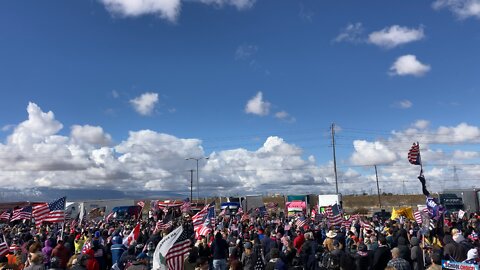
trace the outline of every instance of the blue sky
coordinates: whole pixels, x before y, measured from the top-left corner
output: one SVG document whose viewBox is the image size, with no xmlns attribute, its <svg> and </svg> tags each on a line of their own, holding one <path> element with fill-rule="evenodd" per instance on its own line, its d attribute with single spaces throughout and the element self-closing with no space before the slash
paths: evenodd
<svg viewBox="0 0 480 270">
<path fill-rule="evenodd" d="M 0 6 L 0 78 L 0 123 L 3 146 L 9 146 L 9 138 L 27 117 L 26 108 L 31 101 L 45 112 L 52 111 L 64 128 L 55 133 L 72 139 L 71 130 L 72 125 L 88 125 L 98 127 L 111 138 L 106 145 L 112 149 L 131 138 L 129 131 L 151 130 L 181 138 L 199 138 L 205 155 L 233 149 L 244 149 L 255 152 L 263 145 L 269 136 L 280 136 L 286 144 L 298 146 L 303 152 L 299 155 L 305 162 L 311 154 L 316 158 L 312 165 L 323 167 L 331 161 L 329 126 L 334 121 L 338 126 L 338 156 L 346 171 L 355 153 L 354 140 L 373 141 L 391 138 L 391 130 L 404 132 L 420 119 L 430 122 L 418 133 L 439 134 L 438 126 L 446 126 L 453 134 L 462 122 L 474 129 L 479 126 L 478 120 L 480 40 L 480 14 L 470 5 L 480 4 L 479 0 L 395 1 L 284 1 L 224 0 L 162 1 L 167 5 L 177 7 L 180 11 L 166 14 L 167 7 L 143 8 L 132 16 L 132 6 L 114 10 L 111 4 L 124 5 L 128 0 L 86 1 L 1 1 Z M 429 141 L 431 152 L 442 151 L 445 155 L 440 161 L 460 163 L 445 154 L 458 150 L 478 153 L 478 138 L 475 129 L 473 137 L 461 138 L 452 143 L 439 140 Z M 138 114 L 131 101 L 146 93 L 158 94 L 158 98 L 146 115 Z M 246 113 L 246 105 L 258 92 L 269 105 L 268 113 Z M 403 56 L 414 56 L 405 58 L 406 74 L 391 68 Z M 371 33 L 382 31 L 381 35 L 390 45 L 372 41 Z M 332 175 L 314 176 L 310 175 L 314 181 L 330 181 Z M 401 159 L 398 151 L 396 159 L 385 164 L 393 164 Z M 284 111 L 282 120 L 274 115 Z M 443 178 L 450 174 L 444 166 Z M 87 155 L 99 145 L 87 149 Z M 412 135 L 411 140 L 422 140 Z M 382 156 L 376 152 L 367 155 Z M 365 179 L 370 176 L 360 172 Z"/>
</svg>

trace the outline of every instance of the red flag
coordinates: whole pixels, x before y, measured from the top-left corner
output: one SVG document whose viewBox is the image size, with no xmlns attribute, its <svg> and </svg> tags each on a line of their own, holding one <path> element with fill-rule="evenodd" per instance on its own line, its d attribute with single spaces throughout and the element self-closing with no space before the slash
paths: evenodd
<svg viewBox="0 0 480 270">
<path fill-rule="evenodd" d="M 140 232 L 140 224 L 138 223 L 128 236 L 128 237 L 123 240 L 123 244 L 128 247 L 132 242 L 137 240 L 139 236 Z"/>
</svg>

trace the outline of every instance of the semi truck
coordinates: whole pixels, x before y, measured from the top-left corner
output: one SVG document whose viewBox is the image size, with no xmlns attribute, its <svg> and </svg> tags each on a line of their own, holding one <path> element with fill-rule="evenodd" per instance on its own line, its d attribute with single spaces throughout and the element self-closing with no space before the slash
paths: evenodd
<svg viewBox="0 0 480 270">
<path fill-rule="evenodd" d="M 229 197 L 227 198 L 227 202 L 233 202 L 240 203 L 240 204 L 242 208 L 245 212 L 250 210 L 251 209 L 255 209 L 264 206 L 263 197 L 262 195 L 246 195 L 248 196 L 236 197 Z"/>
<path fill-rule="evenodd" d="M 478 212 L 480 204 L 480 189 L 468 189 L 470 190 L 462 189 L 449 189 L 451 190 L 446 190 L 439 195 L 440 204 L 444 205 L 447 210 L 454 211 L 463 210 L 469 213 Z"/>
<path fill-rule="evenodd" d="M 336 204 L 341 207 L 343 203 L 342 200 L 342 195 L 340 194 L 325 194 L 323 195 L 318 195 L 318 207 L 320 208 L 324 208 L 328 206 L 331 206 Z"/>
</svg>

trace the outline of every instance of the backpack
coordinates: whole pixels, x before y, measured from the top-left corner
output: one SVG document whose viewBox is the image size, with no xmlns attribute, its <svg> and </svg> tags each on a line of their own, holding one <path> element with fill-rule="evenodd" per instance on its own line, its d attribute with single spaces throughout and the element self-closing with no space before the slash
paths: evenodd
<svg viewBox="0 0 480 270">
<path fill-rule="evenodd" d="M 322 260 L 322 266 L 327 269 L 332 270 L 339 270 L 340 268 L 340 259 L 336 256 L 332 255 L 330 252 L 325 254 Z"/>
</svg>

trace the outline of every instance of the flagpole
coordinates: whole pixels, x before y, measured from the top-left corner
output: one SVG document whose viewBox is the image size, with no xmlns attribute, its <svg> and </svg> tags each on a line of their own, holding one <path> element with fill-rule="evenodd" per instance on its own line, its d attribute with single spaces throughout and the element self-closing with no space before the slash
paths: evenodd
<svg viewBox="0 0 480 270">
<path fill-rule="evenodd" d="M 420 169 L 421 167 L 420 176 L 424 175 L 423 174 L 423 166 L 420 153 L 420 146 L 418 141 L 417 140 L 418 152 L 419 150 L 418 155 L 420 158 Z"/>
</svg>

